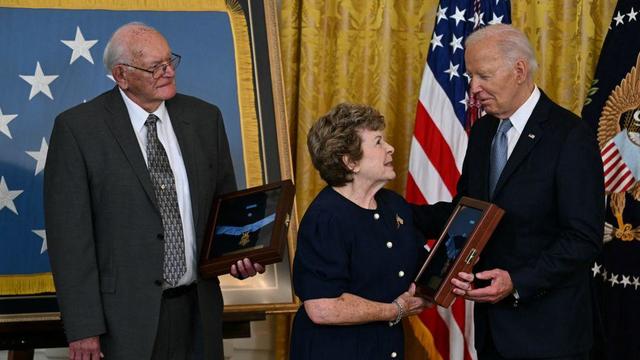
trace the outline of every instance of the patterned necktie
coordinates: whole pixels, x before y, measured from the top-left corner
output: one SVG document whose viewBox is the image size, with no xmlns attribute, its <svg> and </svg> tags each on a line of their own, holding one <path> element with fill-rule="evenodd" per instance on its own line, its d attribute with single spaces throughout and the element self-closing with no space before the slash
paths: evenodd
<svg viewBox="0 0 640 360">
<path fill-rule="evenodd" d="M 174 177 L 164 148 L 158 139 L 156 123 L 160 118 L 150 113 L 145 123 L 147 130 L 147 153 L 148 167 L 162 219 L 164 231 L 164 264 L 163 269 L 165 281 L 174 287 L 186 271 L 186 264 L 182 223 L 177 199 L 177 195 Z"/>
<path fill-rule="evenodd" d="M 500 121 L 497 131 L 493 139 L 491 147 L 490 172 L 490 195 L 492 197 L 499 178 L 508 158 L 508 140 L 506 134 L 512 126 L 512 124 L 508 118 L 504 120 Z"/>
</svg>

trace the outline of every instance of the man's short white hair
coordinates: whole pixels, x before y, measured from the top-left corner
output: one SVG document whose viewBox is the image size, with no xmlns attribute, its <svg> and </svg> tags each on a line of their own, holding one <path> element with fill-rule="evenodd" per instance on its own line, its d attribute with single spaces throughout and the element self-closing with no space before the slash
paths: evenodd
<svg viewBox="0 0 640 360">
<path fill-rule="evenodd" d="M 130 44 L 127 37 L 122 36 L 124 31 L 129 31 L 133 29 L 138 29 L 141 31 L 151 31 L 159 33 L 156 29 L 141 22 L 130 22 L 119 27 L 112 35 L 104 50 L 103 57 L 103 62 L 105 67 L 108 71 L 110 73 L 116 65 L 124 63 L 130 63 L 133 49 L 130 48 Z"/>
<path fill-rule="evenodd" d="M 499 39 L 496 43 L 498 48 L 504 56 L 506 61 L 513 65 L 520 59 L 524 59 L 528 63 L 529 67 L 528 77 L 532 78 L 538 68 L 538 64 L 535 55 L 534 49 L 526 36 L 523 32 L 508 24 L 494 24 L 479 29 L 468 36 L 465 42 L 465 47 L 469 47 L 469 45 L 477 43 L 492 37 Z"/>
</svg>

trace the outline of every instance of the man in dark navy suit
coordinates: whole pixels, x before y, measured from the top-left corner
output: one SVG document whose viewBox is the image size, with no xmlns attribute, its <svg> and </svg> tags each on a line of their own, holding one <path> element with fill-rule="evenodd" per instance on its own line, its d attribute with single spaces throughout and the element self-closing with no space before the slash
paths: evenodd
<svg viewBox="0 0 640 360">
<path fill-rule="evenodd" d="M 532 47 L 524 34 L 510 25 L 490 25 L 475 32 L 466 41 L 466 69 L 471 78 L 470 92 L 486 113 L 472 128 L 455 204 L 461 195 L 495 203 L 507 212 L 483 252 L 475 269 L 476 289 L 454 281 L 461 288 L 453 292 L 475 302 L 475 344 L 480 360 L 525 359 L 587 360 L 592 341 L 592 324 L 589 270 L 602 245 L 604 210 L 604 192 L 602 163 L 594 134 L 577 116 L 551 101 L 535 84 L 533 78 L 537 65 Z M 440 203 L 433 206 L 415 207 L 416 221 L 424 231 L 433 230 L 435 220 L 452 205 Z M 461 278 L 472 280 L 474 275 L 462 273 Z"/>
</svg>

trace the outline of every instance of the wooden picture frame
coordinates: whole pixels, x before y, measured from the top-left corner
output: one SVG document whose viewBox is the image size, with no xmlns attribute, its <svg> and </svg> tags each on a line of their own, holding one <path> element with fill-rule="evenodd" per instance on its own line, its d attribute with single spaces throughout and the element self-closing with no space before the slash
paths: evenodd
<svg viewBox="0 0 640 360">
<path fill-rule="evenodd" d="M 253 187 L 293 179 L 293 172 L 286 115 L 277 23 L 277 11 L 275 0 L 193 0 L 170 2 L 160 0 L 132 1 L 125 4 L 102 0 L 88 2 L 76 0 L 62 2 L 50 0 L 28 0 L 18 3 L 6 5 L 6 10 L 25 8 L 43 11 L 47 9 L 103 13 L 107 10 L 125 14 L 124 20 L 119 17 L 120 24 L 132 20 L 140 20 L 156 27 L 167 36 L 170 43 L 175 47 L 182 44 L 172 38 L 174 24 L 170 22 L 152 22 L 145 18 L 147 12 L 153 16 L 172 13 L 220 12 L 227 15 L 234 46 L 235 69 L 238 86 L 233 96 L 239 109 L 237 118 L 225 114 L 222 106 L 226 126 L 229 133 L 228 121 L 238 121 L 242 154 L 239 161 L 234 161 L 234 168 L 240 166 L 242 175 L 237 181 L 240 188 Z M 295 204 L 292 209 L 281 262 L 268 266 L 265 274 L 242 281 L 226 276 L 219 277 L 227 313 L 262 311 L 269 313 L 292 312 L 298 308 L 298 301 L 294 295 L 291 282 L 291 267 L 298 221 Z M 49 291 L 31 294 L 11 295 L 0 295 L 0 328 L 6 324 L 60 320 L 55 294 Z M 198 57 L 198 53 L 190 54 L 183 53 L 182 75 L 189 69 L 202 69 L 202 62 L 189 64 L 185 61 L 207 61 Z M 207 81 L 204 91 L 221 92 L 216 83 Z M 184 87 L 189 84 L 179 83 L 179 90 L 191 95 L 202 96 Z M 53 283 L 50 272 L 38 275 L 52 287 Z M 48 112 L 43 118 L 53 120 L 54 116 Z M 98 44 L 104 47 L 106 40 L 101 38 Z M 191 31 L 191 36 L 207 36 Z M 90 98 L 100 93 L 86 95 Z"/>
<path fill-rule="evenodd" d="M 466 197 L 462 197 L 449 218 L 446 225 L 434 247 L 414 280 L 416 284 L 416 294 L 432 301 L 441 306 L 448 308 L 453 302 L 456 296 L 452 292 L 451 280 L 460 272 L 471 272 L 478 257 L 504 214 L 504 210 L 493 204 Z"/>
<path fill-rule="evenodd" d="M 204 239 L 199 266 L 200 276 L 206 279 L 229 273 L 231 265 L 242 259 L 247 258 L 262 265 L 268 265 L 282 261 L 287 239 L 287 232 L 290 222 L 295 189 L 291 180 L 282 181 L 225 194 L 216 198 L 212 207 L 206 238 Z"/>
</svg>

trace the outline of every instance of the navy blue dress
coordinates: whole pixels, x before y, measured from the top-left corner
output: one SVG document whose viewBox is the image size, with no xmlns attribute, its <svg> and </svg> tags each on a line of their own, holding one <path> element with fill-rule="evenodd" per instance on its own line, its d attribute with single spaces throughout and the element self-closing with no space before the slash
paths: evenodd
<svg viewBox="0 0 640 360">
<path fill-rule="evenodd" d="M 293 282 L 295 291 L 301 300 L 338 297 L 344 293 L 350 293 L 372 301 L 390 303 L 408 289 L 416 274 L 421 261 L 427 256 L 423 246 L 424 242 L 413 227 L 411 211 L 404 199 L 392 191 L 381 189 L 375 196 L 378 208 L 374 210 L 363 209 L 345 198 L 330 187 L 325 187 L 312 203 L 301 221 L 293 270 Z M 404 359 L 404 346 L 402 324 L 390 327 L 387 321 L 348 326 L 332 325 L 316 325 L 309 318 L 302 305 L 294 318 L 290 358 L 294 360 L 333 359 Z"/>
</svg>

